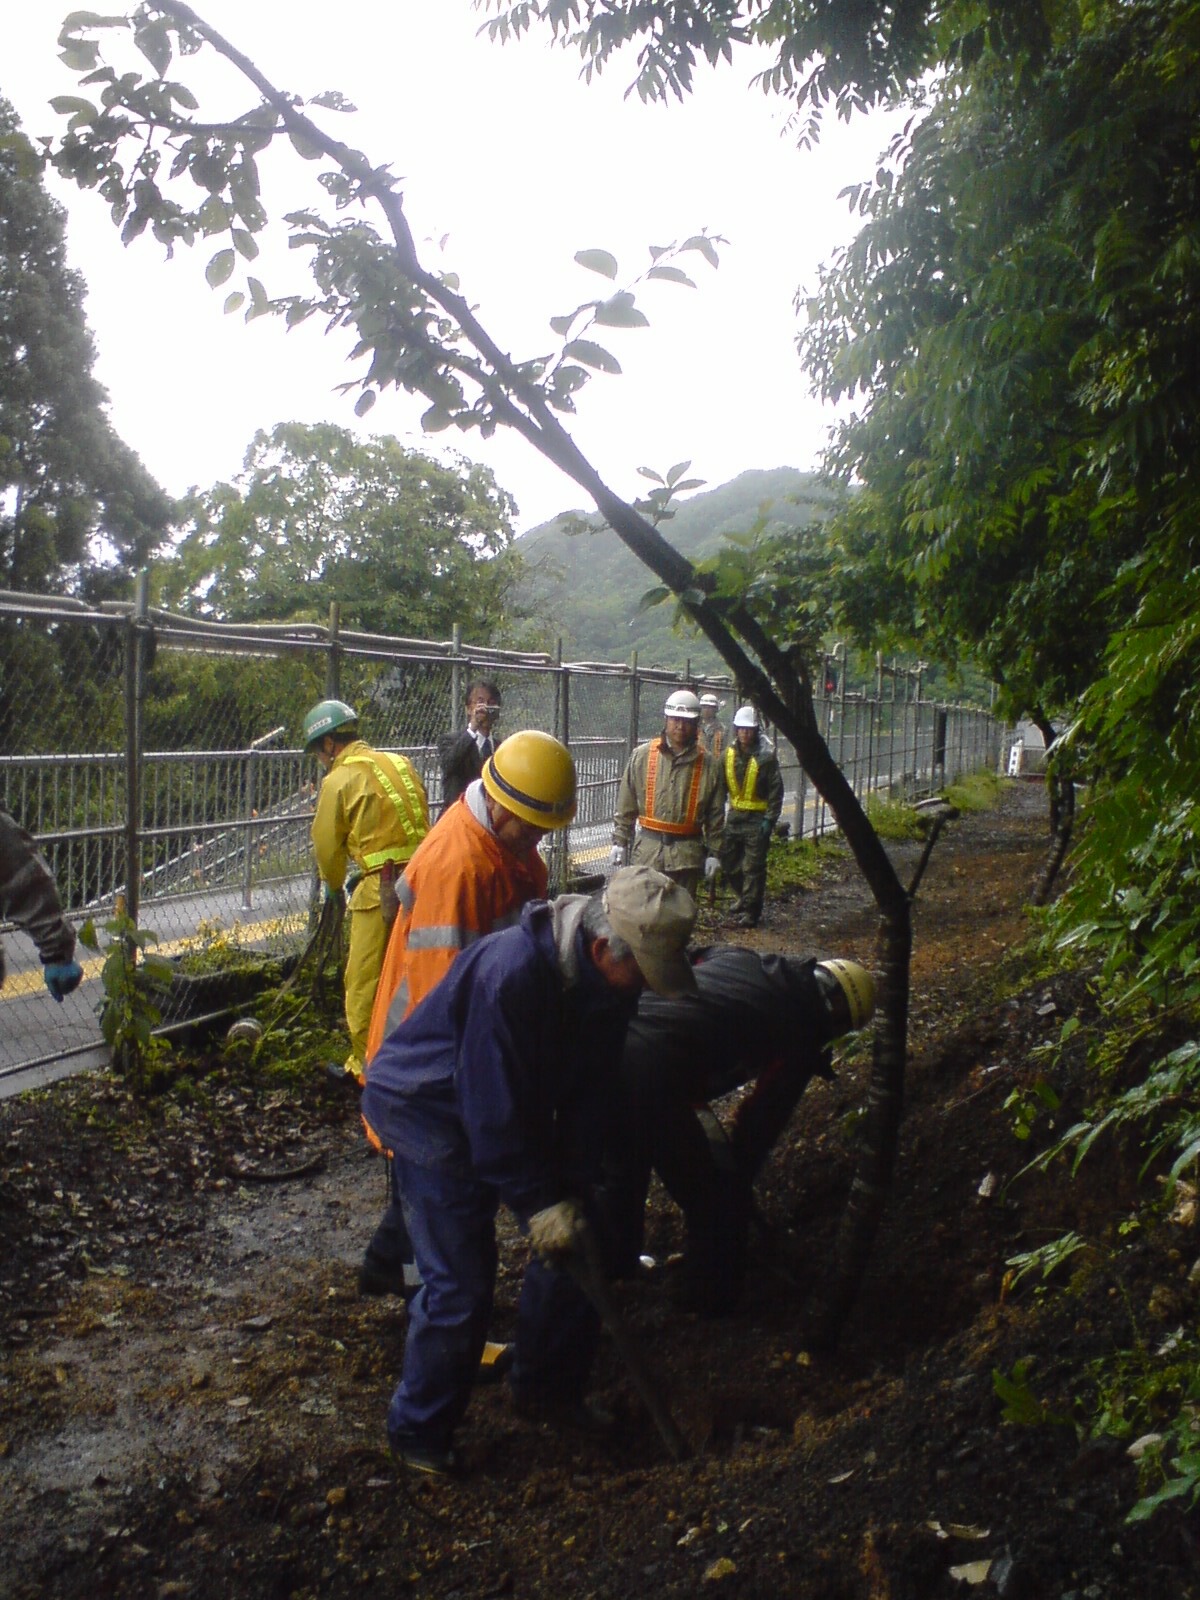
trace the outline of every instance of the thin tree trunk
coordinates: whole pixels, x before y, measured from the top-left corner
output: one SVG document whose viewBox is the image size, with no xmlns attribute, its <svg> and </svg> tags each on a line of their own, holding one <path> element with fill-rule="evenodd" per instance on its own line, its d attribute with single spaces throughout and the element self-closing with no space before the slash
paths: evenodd
<svg viewBox="0 0 1200 1600">
<path fill-rule="evenodd" d="M 1069 848 L 1072 836 L 1075 812 L 1075 789 L 1073 780 L 1056 776 L 1056 784 L 1059 790 L 1058 800 L 1052 811 L 1057 821 L 1046 862 L 1033 891 L 1030 902 L 1035 906 L 1043 906 L 1048 903 L 1057 877 Z"/>
</svg>

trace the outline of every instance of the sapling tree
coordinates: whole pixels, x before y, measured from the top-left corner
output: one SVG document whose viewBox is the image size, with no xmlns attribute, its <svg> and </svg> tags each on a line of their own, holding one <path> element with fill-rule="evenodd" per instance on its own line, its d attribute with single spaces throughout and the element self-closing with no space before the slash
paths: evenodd
<svg viewBox="0 0 1200 1600">
<path fill-rule="evenodd" d="M 839 824 L 879 905 L 884 934 L 869 1118 L 832 1273 L 810 1321 L 813 1342 L 832 1340 L 853 1298 L 877 1227 L 894 1159 L 904 1076 L 911 935 L 909 900 L 861 806 L 818 731 L 807 664 L 780 646 L 739 591 L 723 592 L 715 574 L 700 572 L 662 537 L 653 523 L 662 499 L 630 504 L 605 483 L 564 426 L 592 372 L 620 370 L 603 339 L 647 321 L 637 295 L 651 280 L 687 285 L 692 261 L 717 265 L 720 240 L 706 232 L 651 251 L 647 271 L 619 289 L 617 261 L 604 250 L 583 251 L 576 259 L 607 285 L 599 295 L 549 323 L 558 343 L 552 353 L 517 359 L 498 346 L 453 274 L 431 271 L 420 258 L 394 173 L 327 132 L 324 116 L 350 108 L 333 92 L 306 101 L 279 88 L 244 54 L 180 0 L 149 0 L 124 17 L 75 12 L 63 25 L 63 60 L 80 74 L 82 94 L 53 102 L 69 126 L 49 155 L 58 171 L 103 196 L 127 244 L 147 231 L 170 252 L 179 245 L 215 245 L 206 273 L 214 288 L 232 284 L 241 264 L 246 283 L 229 289 L 226 308 L 253 317 L 277 312 L 292 327 L 315 315 L 358 336 L 352 356 L 364 369 L 343 388 L 358 391 L 354 411 L 363 416 L 388 385 L 425 397 L 427 431 L 511 428 L 586 493 L 608 526 L 670 590 L 749 695 L 788 739 Z M 252 271 L 260 235 L 272 222 L 260 194 L 259 159 L 275 141 L 289 141 L 299 158 L 321 162 L 312 205 L 284 217 L 292 245 L 310 252 L 313 293 L 274 299 Z M 218 122 L 204 121 L 192 90 L 168 74 L 203 49 L 214 51 L 257 93 L 243 114 Z M 121 70 L 103 60 L 99 40 L 133 43 L 150 70 Z"/>
</svg>

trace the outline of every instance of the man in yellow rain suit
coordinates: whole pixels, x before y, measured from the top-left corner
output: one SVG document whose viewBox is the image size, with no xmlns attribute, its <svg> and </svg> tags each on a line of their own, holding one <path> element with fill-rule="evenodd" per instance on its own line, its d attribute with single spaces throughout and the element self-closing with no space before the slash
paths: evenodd
<svg viewBox="0 0 1200 1600">
<path fill-rule="evenodd" d="M 315 756 L 325 773 L 311 830 L 316 860 L 326 897 L 341 892 L 351 865 L 357 878 L 349 903 L 350 935 L 345 980 L 345 1012 L 351 1048 L 344 1065 L 331 1065 L 331 1076 L 352 1084 L 363 1082 L 368 1031 L 388 933 L 380 898 L 380 877 L 387 863 L 389 872 L 402 870 L 429 829 L 425 789 L 411 763 L 402 755 L 377 752 L 359 738 L 357 713 L 343 701 L 325 700 L 312 707 L 303 721 L 304 748 Z"/>
</svg>

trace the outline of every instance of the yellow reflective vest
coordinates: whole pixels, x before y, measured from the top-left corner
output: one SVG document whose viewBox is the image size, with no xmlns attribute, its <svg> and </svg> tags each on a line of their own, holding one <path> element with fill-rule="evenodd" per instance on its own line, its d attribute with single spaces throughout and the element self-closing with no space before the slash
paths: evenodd
<svg viewBox="0 0 1200 1600">
<path fill-rule="evenodd" d="M 359 739 L 342 748 L 322 782 L 311 834 L 321 880 L 337 891 L 344 883 L 350 861 L 363 875 L 352 900 L 352 909 L 365 910 L 379 904 L 379 871 L 385 861 L 407 863 L 429 829 L 426 792 L 412 764 L 402 755 L 377 752 Z"/>
<path fill-rule="evenodd" d="M 731 808 L 738 811 L 764 813 L 769 809 L 767 800 L 757 796 L 757 785 L 759 766 L 757 758 L 752 754 L 747 762 L 741 785 L 737 783 L 736 770 L 737 745 L 733 744 L 728 747 L 725 753 L 725 776 Z"/>
</svg>

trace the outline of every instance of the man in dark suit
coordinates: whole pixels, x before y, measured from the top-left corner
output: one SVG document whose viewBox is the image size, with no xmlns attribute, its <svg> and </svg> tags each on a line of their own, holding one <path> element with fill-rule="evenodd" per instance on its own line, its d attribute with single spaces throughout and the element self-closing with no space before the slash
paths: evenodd
<svg viewBox="0 0 1200 1600">
<path fill-rule="evenodd" d="M 468 686 L 466 697 L 467 726 L 462 732 L 445 736 L 439 741 L 438 750 L 442 768 L 443 786 L 443 808 L 455 802 L 473 780 L 481 776 L 484 763 L 500 740 L 493 735 L 500 716 L 501 696 L 498 686 L 491 680 L 477 679 Z"/>
</svg>

